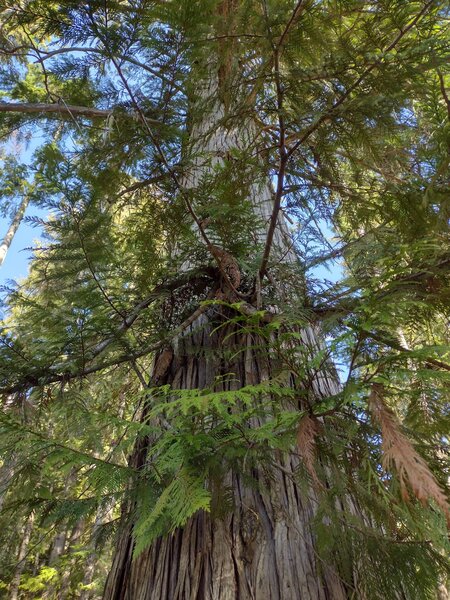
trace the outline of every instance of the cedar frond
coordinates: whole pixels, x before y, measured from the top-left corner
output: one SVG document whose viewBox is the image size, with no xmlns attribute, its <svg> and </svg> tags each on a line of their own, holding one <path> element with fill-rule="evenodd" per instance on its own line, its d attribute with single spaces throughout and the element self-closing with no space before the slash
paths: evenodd
<svg viewBox="0 0 450 600">
<path fill-rule="evenodd" d="M 300 421 L 297 433 L 297 441 L 299 452 L 307 470 L 311 477 L 315 485 L 319 488 L 324 488 L 323 484 L 319 479 L 316 471 L 314 467 L 317 452 L 316 439 L 320 431 L 320 424 L 316 419 L 307 414 L 305 414 Z"/>
<path fill-rule="evenodd" d="M 419 501 L 425 504 L 427 500 L 432 499 L 441 508 L 450 524 L 450 508 L 445 494 L 425 461 L 417 452 L 410 441 L 401 430 L 399 421 L 393 412 L 383 401 L 384 385 L 379 383 L 373 383 L 368 402 L 372 415 L 381 427 L 383 455 L 383 467 L 389 469 L 393 464 L 398 474 L 402 497 L 407 501 L 409 497 L 407 487 L 407 482 Z"/>
</svg>

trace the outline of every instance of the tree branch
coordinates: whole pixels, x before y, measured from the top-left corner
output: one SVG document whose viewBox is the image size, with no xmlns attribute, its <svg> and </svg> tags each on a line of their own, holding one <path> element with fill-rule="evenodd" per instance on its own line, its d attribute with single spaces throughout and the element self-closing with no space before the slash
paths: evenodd
<svg viewBox="0 0 450 600">
<path fill-rule="evenodd" d="M 354 330 L 361 334 L 390 348 L 406 354 L 414 354 L 414 350 L 411 350 L 405 347 L 391 339 L 385 337 L 375 332 L 353 326 L 346 324 L 349 328 Z M 422 358 L 428 367 L 441 369 L 450 371 L 450 365 L 437 359 L 428 356 Z"/>
<path fill-rule="evenodd" d="M 293 26 L 296 24 L 306 6 L 303 0 L 299 0 L 296 5 L 288 22 L 278 42 L 277 46 L 277 50 L 280 50 L 284 45 L 286 41 L 288 35 Z"/>
<path fill-rule="evenodd" d="M 73 366 L 65 365 L 65 370 L 57 371 L 58 366 L 42 368 L 34 373 L 24 376 L 22 380 L 10 386 L 0 387 L 0 394 L 9 395 L 36 387 L 40 387 L 54 383 L 60 382 L 64 383 L 76 379 L 81 379 L 91 374 L 126 363 L 160 350 L 182 333 L 202 314 L 209 308 L 210 304 L 206 303 L 201 305 L 177 327 L 169 333 L 167 337 L 150 345 L 135 351 L 131 349 L 109 361 L 87 367 L 83 366 L 74 370 Z M 118 334 L 123 332 L 132 325 L 142 311 L 149 306 L 156 296 L 150 296 L 136 306 L 129 316 L 127 321 L 122 323 L 115 335 L 105 340 L 89 351 L 89 360 L 96 358 L 117 338 Z M 251 318 L 259 313 L 262 322 L 267 323 L 279 316 L 267 311 L 265 312 L 259 311 L 253 306 L 242 301 L 234 308 L 239 312 Z M 218 286 L 213 286 L 210 291 L 207 300 L 212 301 Z M 219 300 L 219 304 L 229 305 Z M 180 280 L 186 282 L 183 275 Z"/>
<path fill-rule="evenodd" d="M 401 39 L 413 28 L 426 12 L 430 9 L 435 0 L 429 0 L 420 11 L 405 28 L 400 31 L 394 39 L 383 51 L 380 57 L 368 66 L 352 85 L 333 103 L 331 107 L 314 122 L 301 134 L 290 135 L 286 142 L 294 141 L 300 135 L 300 139 L 292 146 L 288 152 L 289 158 L 297 149 L 301 145 L 326 121 L 330 119 L 336 111 L 350 95 L 366 78 L 373 70 L 383 62 L 385 54 L 393 50 Z"/>
<path fill-rule="evenodd" d="M 278 218 L 281 207 L 281 203 L 283 195 L 285 175 L 288 159 L 288 154 L 286 148 L 285 124 L 283 110 L 283 90 L 280 77 L 280 70 L 279 51 L 275 48 L 274 57 L 274 70 L 277 100 L 277 109 L 280 135 L 279 150 L 280 161 L 277 179 L 277 187 L 265 245 L 259 273 L 260 281 L 263 278 L 266 272 Z"/>
<path fill-rule="evenodd" d="M 41 55 L 36 61 L 41 63 L 58 55 L 76 52 L 93 53 L 102 56 L 108 60 L 110 60 L 108 56 L 105 56 L 105 52 L 101 49 L 93 47 L 63 47 L 50 51 L 46 51 L 33 49 Z M 122 61 L 127 62 L 148 72 L 154 76 L 171 85 L 178 91 L 184 92 L 183 88 L 174 81 L 169 78 L 164 76 L 164 74 L 131 57 L 123 55 L 118 55 L 117 58 Z"/>
<path fill-rule="evenodd" d="M 205 243 L 206 247 L 216 262 L 219 270 L 226 284 L 233 293 L 242 298 L 243 296 L 235 287 L 223 267 L 222 263 L 222 259 L 216 247 L 210 240 L 203 226 L 202 221 L 197 215 L 189 198 L 187 191 L 180 181 L 172 166 L 168 160 L 164 151 L 160 143 L 149 126 L 150 121 L 146 116 L 140 107 L 132 90 L 119 64 L 113 54 L 109 52 L 109 57 L 115 68 L 132 102 L 135 107 L 137 116 L 141 121 L 148 133 L 151 140 L 170 176 L 179 190 L 184 203 L 189 213 L 196 225 L 202 238 Z M 92 19 L 92 23 L 101 39 L 94 21 Z M 107 45 L 104 40 L 103 42 L 107 50 Z"/>
<path fill-rule="evenodd" d="M 0 394 L 11 394 L 22 390 L 57 382 L 62 382 L 85 377 L 90 374 L 121 364 L 146 355 L 161 348 L 167 340 L 163 340 L 135 352 L 131 351 L 103 363 L 80 368 L 75 370 L 68 365 L 64 365 L 64 370 L 56 371 L 61 365 L 50 366 L 25 376 L 22 381 L 10 386 L 0 388 Z M 85 360 L 91 361 L 98 357 L 115 341 L 133 325 L 143 311 L 149 307 L 161 294 L 175 290 L 191 282 L 195 282 L 206 278 L 213 279 L 218 270 L 206 267 L 202 270 L 186 272 L 170 282 L 156 286 L 149 296 L 135 306 L 121 322 L 114 334 L 98 343 L 86 351 Z M 186 328 L 191 322 L 192 315 L 169 334 L 171 338 Z"/>
<path fill-rule="evenodd" d="M 122 321 L 114 335 L 97 344 L 95 347 L 88 350 L 89 361 L 96 357 L 122 334 L 130 328 L 138 318 L 142 312 L 146 309 L 159 297 L 163 294 L 177 289 L 192 282 L 197 282 L 202 279 L 208 278 L 213 279 L 215 270 L 210 268 L 206 268 L 202 270 L 190 271 L 183 274 L 172 281 L 155 287 L 149 296 L 137 304 Z"/>
<path fill-rule="evenodd" d="M 448 117 L 450 121 L 450 99 L 446 89 L 445 84 L 444 78 L 441 71 L 437 69 L 438 76 L 440 84 L 440 87 L 441 93 L 446 105 Z"/>
<path fill-rule="evenodd" d="M 0 102 L 0 112 L 10 112 L 30 114 L 57 114 L 70 117 L 78 116 L 90 118 L 107 118 L 114 113 L 111 109 L 101 109 L 90 107 L 71 105 L 52 103 L 20 103 Z"/>
<path fill-rule="evenodd" d="M 91 107 L 73 105 L 69 105 L 65 103 L 33 103 L 3 102 L 0 101 L 0 112 L 9 112 L 27 114 L 36 114 L 40 115 L 53 114 L 57 114 L 58 116 L 72 118 L 76 117 L 97 118 L 101 118 L 106 119 L 114 114 L 114 109 L 102 109 Z M 146 123 L 159 126 L 163 125 L 162 121 L 145 116 Z M 139 111 L 133 111 L 132 116 L 136 119 Z"/>
</svg>

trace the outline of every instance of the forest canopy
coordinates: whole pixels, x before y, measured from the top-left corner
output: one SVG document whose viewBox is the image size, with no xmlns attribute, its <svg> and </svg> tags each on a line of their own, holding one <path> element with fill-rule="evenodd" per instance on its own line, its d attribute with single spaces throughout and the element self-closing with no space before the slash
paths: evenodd
<svg viewBox="0 0 450 600">
<path fill-rule="evenodd" d="M 94 0 L 0 0 L 0 214 L 11 223 L 0 250 L 0 266 L 23 219 L 35 225 L 41 241 L 33 247 L 27 278 L 2 286 L 0 348 L 0 598 L 206 599 L 444 599 L 448 575 L 449 473 L 449 238 L 450 56 L 448 3 L 437 0 Z M 218 575 L 225 563 L 233 575 L 227 584 Z"/>
</svg>

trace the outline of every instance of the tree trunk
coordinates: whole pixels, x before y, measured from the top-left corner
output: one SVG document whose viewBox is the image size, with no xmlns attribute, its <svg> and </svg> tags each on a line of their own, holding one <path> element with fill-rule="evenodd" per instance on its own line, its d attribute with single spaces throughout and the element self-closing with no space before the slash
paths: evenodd
<svg viewBox="0 0 450 600">
<path fill-rule="evenodd" d="M 3 240 L 0 246 L 0 267 L 1 267 L 6 257 L 8 251 L 19 226 L 22 220 L 29 203 L 29 195 L 24 195 L 22 200 L 14 215 L 13 219 Z"/>
<path fill-rule="evenodd" d="M 58 593 L 58 600 L 64 600 L 68 597 L 70 590 L 71 569 L 72 565 L 70 559 L 66 563 L 61 577 L 61 581 Z M 84 520 L 79 520 L 73 529 L 70 536 L 66 553 L 69 558 L 75 547 L 79 545 L 80 538 L 85 527 L 85 523 Z"/>
<path fill-rule="evenodd" d="M 64 528 L 63 530 L 56 534 L 55 538 L 54 538 L 48 562 L 48 566 L 54 566 L 64 552 L 67 536 L 67 530 Z"/>
<path fill-rule="evenodd" d="M 272 469 L 257 467 L 250 473 L 255 483 L 249 486 L 238 473 L 229 473 L 223 487 L 232 490 L 232 510 L 225 516 L 215 517 L 203 511 L 194 515 L 183 528 L 158 540 L 133 560 L 132 524 L 125 526 L 119 538 L 111 570 L 104 591 L 104 600 L 342 600 L 351 595 L 334 569 L 319 559 L 316 552 L 312 524 L 317 505 L 314 492 L 301 493 L 293 478 L 298 462 L 297 455 L 284 456 L 280 454 L 272 457 L 278 466 Z M 217 308 L 198 317 L 176 342 L 171 363 L 156 385 L 169 384 L 174 389 L 217 389 L 217 378 L 233 372 L 222 389 L 236 389 L 270 379 L 274 370 L 269 356 L 255 349 L 254 341 L 238 327 L 229 325 L 216 330 L 213 315 L 218 313 Z M 206 110 L 201 121 L 194 126 L 191 135 L 194 150 L 201 150 L 200 160 L 194 159 L 190 172 L 186 174 L 184 184 L 187 189 L 195 188 L 205 173 L 223 162 L 223 156 L 232 148 L 242 148 L 253 142 L 256 134 L 248 121 L 242 129 L 221 127 L 224 107 L 213 99 L 210 113 Z M 261 184 L 251 183 L 248 192 L 255 214 L 267 225 L 262 228 L 258 225 L 254 232 L 255 242 L 263 242 L 272 215 L 273 191 L 269 179 Z M 271 257 L 277 262 L 292 263 L 296 261 L 281 213 L 275 232 Z M 336 392 L 336 383 L 320 372 L 314 379 L 313 385 L 316 395 L 329 395 Z M 217 96 L 218 84 L 214 76 L 198 90 L 202 99 Z M 139 443 L 131 460 L 132 466 L 138 469 L 145 463 L 146 451 Z M 311 328 L 302 333 L 305 343 L 315 350 L 322 346 Z M 225 347 L 236 357 L 230 362 L 219 356 Z M 204 157 L 209 155 L 211 159 L 209 165 Z M 226 319 L 227 308 L 221 316 Z M 255 419 L 255 426 L 263 424 Z M 292 380 L 290 384 L 302 385 Z"/>
<path fill-rule="evenodd" d="M 119 540 L 117 550 L 104 594 L 104 600 L 268 600 L 323 600 L 327 599 L 340 600 L 348 597 L 345 587 L 333 569 L 317 560 L 311 526 L 316 506 L 313 491 L 302 495 L 290 476 L 299 464 L 294 455 L 284 459 L 280 456 L 274 457 L 281 467 L 268 473 L 258 469 L 253 472 L 255 486 L 246 485 L 237 474 L 230 474 L 227 484 L 233 488 L 233 510 L 226 517 L 214 519 L 204 511 L 191 518 L 185 527 L 166 537 L 159 539 L 136 559 L 132 561 L 133 543 L 130 529 L 125 530 Z M 224 331 L 212 333 L 208 317 L 204 316 L 201 330 L 198 322 L 191 327 L 191 335 L 180 340 L 164 383 L 169 383 L 175 388 L 189 389 L 211 387 L 216 376 L 231 372 L 236 376 L 226 384 L 228 390 L 271 378 L 271 363 L 251 348 L 231 364 L 219 365 L 209 358 L 211 349 L 222 347 Z M 229 349 L 236 349 L 247 343 L 247 339 L 238 331 L 226 341 Z M 194 348 L 203 348 L 202 356 L 195 355 Z M 141 451 L 140 460 L 145 460 L 145 455 Z"/>
<path fill-rule="evenodd" d="M 99 530 L 102 526 L 109 518 L 114 507 L 114 505 L 110 500 L 106 505 L 100 506 L 97 511 L 93 527 L 92 535 L 93 541 L 91 544 L 90 552 L 85 565 L 85 573 L 83 579 L 83 588 L 80 593 L 79 600 L 89 600 L 93 595 L 93 591 L 90 587 L 94 580 L 96 566 L 99 558 L 98 553 L 95 547 L 96 539 Z"/>
<path fill-rule="evenodd" d="M 1 513 L 6 496 L 10 482 L 14 474 L 16 463 L 16 458 L 13 452 L 5 457 L 4 458 L 3 463 L 0 468 L 0 511 Z"/>
<path fill-rule="evenodd" d="M 19 592 L 19 588 L 22 574 L 25 565 L 25 561 L 34 523 L 34 513 L 31 513 L 27 518 L 22 531 L 22 534 L 16 566 L 13 578 L 10 585 L 9 594 L 9 600 L 17 600 Z"/>
</svg>

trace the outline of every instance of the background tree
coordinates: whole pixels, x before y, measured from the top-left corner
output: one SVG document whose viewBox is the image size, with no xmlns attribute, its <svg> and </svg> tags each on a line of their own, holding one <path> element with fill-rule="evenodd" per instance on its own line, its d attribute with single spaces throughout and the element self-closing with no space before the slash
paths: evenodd
<svg viewBox="0 0 450 600">
<path fill-rule="evenodd" d="M 38 558 L 17 543 L 20 572 L 10 563 L 3 584 L 27 597 L 46 582 L 49 597 L 61 593 L 97 597 L 115 526 L 121 518 L 103 598 L 434 598 L 446 575 L 446 456 L 448 424 L 448 344 L 445 317 L 448 301 L 448 201 L 446 186 L 449 130 L 447 8 L 439 1 L 247 1 L 46 3 L 36 0 L 23 6 L 6 2 L 2 12 L 3 94 L 0 110 L 3 135 L 40 129 L 43 138 L 23 182 L 33 191 L 30 201 L 48 210 L 42 247 L 36 249 L 28 280 L 7 292 L 0 367 L 2 454 L 6 462 L 14 447 L 14 469 L 7 483 L 3 511 L 33 525 L 27 547 L 40 547 Z M 67 565 L 88 563 L 89 578 L 67 576 Z M 89 530 L 106 543 L 100 560 L 88 541 Z M 323 268 L 337 263 L 342 274 L 336 283 L 326 280 Z M 9 184 L 20 165 L 4 172 Z M 15 525 L 9 524 L 4 535 L 13 537 Z M 78 536 L 82 555 L 73 556 Z"/>
</svg>

